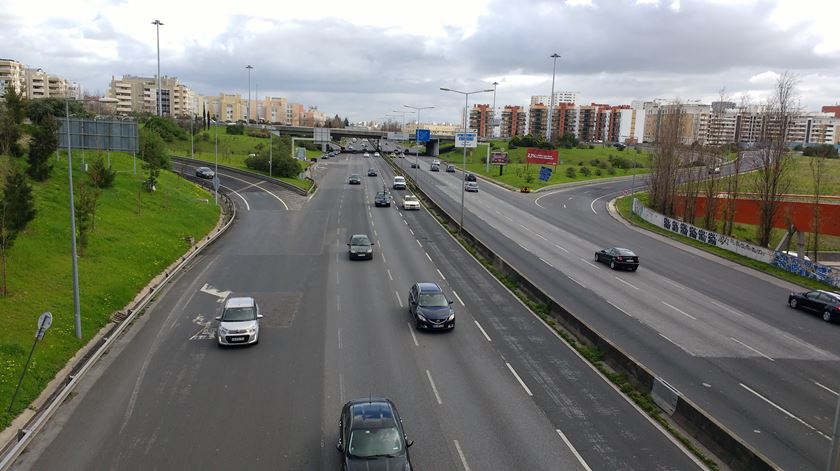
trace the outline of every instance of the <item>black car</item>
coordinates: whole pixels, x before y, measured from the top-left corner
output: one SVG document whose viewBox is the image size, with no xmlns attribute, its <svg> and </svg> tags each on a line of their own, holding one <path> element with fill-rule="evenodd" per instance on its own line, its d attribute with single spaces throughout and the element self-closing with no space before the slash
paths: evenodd
<svg viewBox="0 0 840 471">
<path fill-rule="evenodd" d="M 455 329 L 455 313 L 452 307 L 453 301 L 448 300 L 440 287 L 435 282 L 421 282 L 413 285 L 410 289 L 408 297 L 409 311 L 413 318 L 417 329 L 448 330 Z"/>
<path fill-rule="evenodd" d="M 348 183 L 350 184 L 361 184 L 361 178 L 359 174 L 353 174 L 349 176 Z"/>
<path fill-rule="evenodd" d="M 356 234 L 351 236 L 350 240 L 347 244 L 348 248 L 348 255 L 349 259 L 373 259 L 373 243 L 366 234 Z"/>
<path fill-rule="evenodd" d="M 195 172 L 195 175 L 200 178 L 207 179 L 213 179 L 215 176 L 215 172 L 211 169 L 208 167 L 198 167 Z"/>
<path fill-rule="evenodd" d="M 370 168 L 367 173 L 367 176 L 371 177 L 375 177 L 377 176 L 377 172 L 374 168 Z"/>
<path fill-rule="evenodd" d="M 611 269 L 623 268 L 635 271 L 639 265 L 639 259 L 637 255 L 629 249 L 615 247 L 603 249 L 595 253 L 595 258 L 596 262 L 602 262 L 608 264 Z"/>
<path fill-rule="evenodd" d="M 464 180 L 473 182 L 477 181 L 476 175 L 473 173 L 465 173 Z"/>
<path fill-rule="evenodd" d="M 376 207 L 382 206 L 389 207 L 391 206 L 392 197 L 389 192 L 385 191 L 381 191 L 376 193 L 374 201 Z"/>
<path fill-rule="evenodd" d="M 380 470 L 412 471 L 408 448 L 413 445 L 413 441 L 408 439 L 403 428 L 403 423 L 393 402 L 385 397 L 369 397 L 349 401 L 343 406 L 339 422 L 339 431 L 337 448 L 342 454 L 342 471 L 369 470 Z"/>
<path fill-rule="evenodd" d="M 821 290 L 796 293 L 790 293 L 788 303 L 791 308 L 817 313 L 822 315 L 823 320 L 830 322 L 836 319 L 840 319 L 840 293 Z"/>
<path fill-rule="evenodd" d="M 454 173 L 456 169 L 454 165 L 450 164 L 448 164 L 446 168 L 446 172 L 453 173 Z"/>
<path fill-rule="evenodd" d="M 413 162 L 412 162 L 410 166 L 412 167 L 410 168 L 417 168 L 420 166 L 417 163 Z"/>
</svg>

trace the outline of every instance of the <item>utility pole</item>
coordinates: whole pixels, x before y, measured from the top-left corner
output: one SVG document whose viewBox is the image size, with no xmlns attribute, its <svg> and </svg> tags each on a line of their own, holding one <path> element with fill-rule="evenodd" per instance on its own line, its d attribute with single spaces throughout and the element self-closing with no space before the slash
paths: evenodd
<svg viewBox="0 0 840 471">
<path fill-rule="evenodd" d="M 554 52 L 550 57 L 554 59 L 554 64 L 553 68 L 552 81 L 551 94 L 549 102 L 550 102 L 547 118 L 546 140 L 550 142 L 551 138 L 552 115 L 554 104 L 554 90 L 555 84 L 556 66 L 556 62 L 561 56 Z"/>
<path fill-rule="evenodd" d="M 160 63 L 160 57 L 159 34 L 159 27 L 165 24 L 156 19 L 152 24 L 156 25 L 157 47 L 157 115 L 162 117 L 162 99 L 161 86 Z"/>
</svg>

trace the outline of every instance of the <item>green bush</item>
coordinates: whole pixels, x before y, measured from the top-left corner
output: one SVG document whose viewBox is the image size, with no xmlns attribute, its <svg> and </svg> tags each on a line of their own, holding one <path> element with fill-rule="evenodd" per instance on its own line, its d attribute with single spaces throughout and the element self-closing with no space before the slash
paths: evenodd
<svg viewBox="0 0 840 471">
<path fill-rule="evenodd" d="M 169 118 L 157 116 L 149 116 L 143 123 L 143 128 L 155 132 L 166 142 L 173 142 L 176 140 L 188 140 L 190 135 L 173 120 Z"/>
<path fill-rule="evenodd" d="M 616 173 L 616 169 L 613 167 L 608 167 L 607 169 L 607 173 L 610 175 L 615 175 Z"/>
<path fill-rule="evenodd" d="M 87 171 L 90 180 L 90 184 L 94 187 L 99 189 L 112 187 L 116 176 L 116 171 L 106 166 L 101 156 L 98 156 L 91 162 Z"/>
<path fill-rule="evenodd" d="M 829 144 L 825 144 L 821 145 L 805 147 L 803 151 L 803 155 L 808 156 L 812 156 L 830 158 L 838 158 L 838 152 L 837 148 L 833 145 Z"/>
<path fill-rule="evenodd" d="M 600 168 L 596 168 L 595 171 L 595 175 L 597 176 L 601 176 L 602 174 L 602 169 Z M 588 168 L 587 169 L 588 171 Z"/>
<path fill-rule="evenodd" d="M 241 123 L 236 123 L 238 124 L 230 125 L 226 126 L 226 134 L 233 135 L 244 135 L 245 130 L 245 126 Z"/>
<path fill-rule="evenodd" d="M 573 167 L 567 167 L 566 172 L 566 176 L 569 178 L 576 178 L 576 169 Z"/>
<path fill-rule="evenodd" d="M 587 177 L 591 175 L 592 172 L 591 171 L 589 167 L 585 166 L 583 166 L 580 170 L 581 174 Z"/>
</svg>

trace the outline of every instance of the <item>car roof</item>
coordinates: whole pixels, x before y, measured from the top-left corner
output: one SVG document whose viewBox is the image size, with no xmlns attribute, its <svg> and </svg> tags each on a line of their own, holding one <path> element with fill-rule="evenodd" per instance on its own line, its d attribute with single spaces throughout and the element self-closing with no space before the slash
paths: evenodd
<svg viewBox="0 0 840 471">
<path fill-rule="evenodd" d="M 399 179 L 403 180 L 406 178 L 402 176 L 395 176 L 394 178 L 395 180 Z"/>
<path fill-rule="evenodd" d="M 838 293 L 830 291 L 822 290 L 817 290 L 822 293 L 830 296 L 840 301 L 840 293 Z"/>
<path fill-rule="evenodd" d="M 619 252 L 624 253 L 635 254 L 636 253 L 629 249 L 618 247 L 613 247 L 613 249 Z"/>
<path fill-rule="evenodd" d="M 389 399 L 378 397 L 367 398 L 354 400 L 348 403 L 351 414 L 353 427 L 369 428 L 392 427 L 396 425 L 397 421 L 395 416 L 393 403 Z"/>
<path fill-rule="evenodd" d="M 231 297 L 233 298 L 228 298 L 225 304 L 225 308 L 231 308 L 250 307 L 256 304 L 253 297 Z"/>
<path fill-rule="evenodd" d="M 417 284 L 419 292 L 442 292 L 442 289 L 434 282 L 419 282 Z"/>
</svg>

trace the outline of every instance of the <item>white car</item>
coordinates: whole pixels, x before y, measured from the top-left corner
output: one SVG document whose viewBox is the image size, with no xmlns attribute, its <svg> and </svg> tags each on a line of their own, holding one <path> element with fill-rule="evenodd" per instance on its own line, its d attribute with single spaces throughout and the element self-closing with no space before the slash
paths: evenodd
<svg viewBox="0 0 840 471">
<path fill-rule="evenodd" d="M 420 210 L 420 204 L 419 200 L 416 196 L 412 195 L 405 195 L 403 202 L 403 210 Z"/>
<path fill-rule="evenodd" d="M 363 157 L 368 158 L 370 157 L 370 154 L 367 152 L 366 151 L 363 155 Z"/>
<path fill-rule="evenodd" d="M 263 317 L 259 312 L 259 307 L 253 297 L 233 297 L 226 301 L 221 315 L 215 318 L 218 322 L 217 333 L 217 341 L 220 346 L 255 344 L 259 342 L 259 319 Z"/>
<path fill-rule="evenodd" d="M 380 157 L 380 153 L 378 152 L 374 152 L 374 157 Z"/>
<path fill-rule="evenodd" d="M 464 188 L 466 192 L 478 192 L 478 186 L 477 182 L 473 181 L 466 181 L 465 184 Z"/>
<path fill-rule="evenodd" d="M 436 165 L 440 166 L 440 160 L 438 159 L 433 159 L 431 165 Z"/>
<path fill-rule="evenodd" d="M 395 176 L 393 182 L 393 189 L 400 189 L 405 190 L 406 188 L 406 182 L 405 177 L 401 176 Z"/>
</svg>

